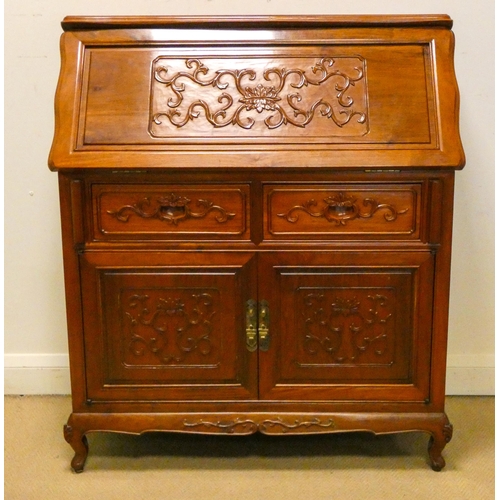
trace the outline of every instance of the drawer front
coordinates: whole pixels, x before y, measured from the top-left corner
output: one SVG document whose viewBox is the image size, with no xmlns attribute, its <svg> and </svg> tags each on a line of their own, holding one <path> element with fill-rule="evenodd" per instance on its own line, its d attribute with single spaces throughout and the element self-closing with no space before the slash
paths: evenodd
<svg viewBox="0 0 500 500">
<path fill-rule="evenodd" d="M 147 240 L 156 239 L 160 240 L 181 239 L 197 240 L 208 239 L 233 239 L 250 240 L 249 223 L 249 185 L 122 185 L 96 184 L 92 186 L 93 220 L 93 238 L 98 241 L 107 240 Z"/>
<path fill-rule="evenodd" d="M 266 185 L 264 189 L 266 202 L 265 219 L 265 238 L 270 240 L 291 238 L 296 239 L 324 238 L 329 239 L 420 239 L 421 184 L 377 184 L 357 183 L 309 185 Z"/>
</svg>

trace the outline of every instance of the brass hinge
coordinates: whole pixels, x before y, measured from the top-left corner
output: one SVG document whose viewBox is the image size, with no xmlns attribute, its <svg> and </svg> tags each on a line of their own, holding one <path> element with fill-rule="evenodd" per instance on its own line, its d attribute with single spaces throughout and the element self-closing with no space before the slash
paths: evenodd
<svg viewBox="0 0 500 500">
<path fill-rule="evenodd" d="M 111 173 L 114 174 L 141 174 L 148 173 L 148 171 L 140 169 L 141 170 L 137 169 L 138 170 L 112 170 Z"/>
<path fill-rule="evenodd" d="M 399 173 L 402 171 L 399 169 L 365 169 L 365 172 L 368 173 Z"/>
</svg>

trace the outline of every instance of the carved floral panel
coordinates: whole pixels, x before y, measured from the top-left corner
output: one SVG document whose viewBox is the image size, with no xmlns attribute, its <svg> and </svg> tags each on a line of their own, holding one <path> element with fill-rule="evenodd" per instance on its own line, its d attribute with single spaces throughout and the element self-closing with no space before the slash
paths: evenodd
<svg viewBox="0 0 500 500">
<path fill-rule="evenodd" d="M 196 202 L 198 209 L 191 209 L 191 200 L 184 196 L 179 196 L 173 193 L 168 194 L 170 195 L 158 197 L 154 202 L 148 197 L 142 199 L 132 204 L 124 205 L 118 209 L 106 211 L 109 215 L 122 222 L 128 222 L 131 215 L 136 215 L 144 219 L 154 218 L 169 224 L 177 225 L 180 221 L 187 220 L 192 218 L 197 219 L 206 217 L 211 212 L 216 212 L 215 219 L 219 224 L 233 218 L 237 214 L 228 212 L 221 206 L 215 205 L 213 201 L 206 199 L 200 199 Z"/>
<path fill-rule="evenodd" d="M 395 336 L 396 293 L 394 287 L 368 288 L 301 288 L 296 290 L 296 309 L 299 313 L 300 329 L 301 333 L 298 347 L 299 365 L 390 365 L 394 362 Z"/>
<path fill-rule="evenodd" d="M 153 62 L 150 112 L 150 133 L 155 137 L 179 137 L 187 132 L 194 133 L 208 133 L 226 137 L 247 131 L 244 135 L 265 135 L 269 137 L 291 134 L 289 129 L 308 129 L 308 134 L 335 136 L 364 136 L 368 131 L 368 111 L 366 69 L 364 59 L 358 56 L 337 56 L 329 55 L 320 57 L 287 57 L 277 59 L 249 58 L 236 59 L 226 58 L 182 58 L 159 57 Z"/>
<path fill-rule="evenodd" d="M 217 365 L 220 353 L 220 342 L 217 331 L 217 318 L 220 313 L 220 303 L 219 291 L 215 289 L 202 289 L 162 288 L 158 289 L 122 290 L 120 297 L 120 313 L 122 324 L 122 334 L 126 339 L 124 343 L 125 349 L 124 357 L 126 366 L 162 365 L 167 366 L 197 365 L 195 366 Z"/>
</svg>

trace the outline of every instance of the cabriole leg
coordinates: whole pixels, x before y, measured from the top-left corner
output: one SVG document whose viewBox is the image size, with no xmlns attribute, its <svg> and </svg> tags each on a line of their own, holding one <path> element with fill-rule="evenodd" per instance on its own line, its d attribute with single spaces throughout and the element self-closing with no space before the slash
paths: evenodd
<svg viewBox="0 0 500 500">
<path fill-rule="evenodd" d="M 431 468 L 435 471 L 441 471 L 445 465 L 445 461 L 442 455 L 442 452 L 447 443 L 451 440 L 453 432 L 453 426 L 448 423 L 441 428 L 433 432 L 430 438 L 428 448 L 429 455 L 431 463 Z"/>
<path fill-rule="evenodd" d="M 70 425 L 64 425 L 64 438 L 71 446 L 75 452 L 75 454 L 71 462 L 71 466 L 75 473 L 79 473 L 83 472 L 84 466 L 88 453 L 88 443 L 87 439 L 82 431 L 77 429 Z"/>
</svg>

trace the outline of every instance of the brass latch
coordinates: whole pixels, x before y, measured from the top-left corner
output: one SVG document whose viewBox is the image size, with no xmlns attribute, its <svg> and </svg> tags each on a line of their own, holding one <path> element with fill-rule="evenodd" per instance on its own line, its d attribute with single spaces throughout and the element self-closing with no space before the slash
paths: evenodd
<svg viewBox="0 0 500 500">
<path fill-rule="evenodd" d="M 268 351 L 270 346 L 269 318 L 269 306 L 267 300 L 263 300 L 259 302 L 259 323 L 258 327 L 259 335 L 259 347 L 261 351 Z"/>
<path fill-rule="evenodd" d="M 255 300 L 250 299 L 246 303 L 246 344 L 247 348 L 250 352 L 254 352 L 257 348 L 258 343 L 257 334 L 257 305 Z"/>
<path fill-rule="evenodd" d="M 265 300 L 260 301 L 257 308 L 257 302 L 251 299 L 246 302 L 246 343 L 247 349 L 251 352 L 255 352 L 258 346 L 263 351 L 268 351 L 270 344 L 269 319 L 269 309 L 268 302 Z"/>
</svg>

